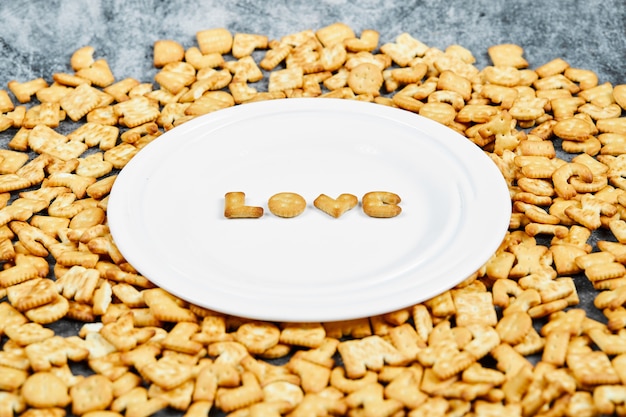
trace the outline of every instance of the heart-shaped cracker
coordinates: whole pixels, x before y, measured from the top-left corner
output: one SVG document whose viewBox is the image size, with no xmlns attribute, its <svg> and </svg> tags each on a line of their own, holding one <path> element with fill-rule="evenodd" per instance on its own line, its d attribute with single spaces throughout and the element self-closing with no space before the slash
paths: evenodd
<svg viewBox="0 0 626 417">
<path fill-rule="evenodd" d="M 345 193 L 338 196 L 336 200 L 324 194 L 320 194 L 314 201 L 314 206 L 333 217 L 338 218 L 347 211 L 355 207 L 358 202 L 358 198 L 351 194 L 345 194 Z"/>
</svg>

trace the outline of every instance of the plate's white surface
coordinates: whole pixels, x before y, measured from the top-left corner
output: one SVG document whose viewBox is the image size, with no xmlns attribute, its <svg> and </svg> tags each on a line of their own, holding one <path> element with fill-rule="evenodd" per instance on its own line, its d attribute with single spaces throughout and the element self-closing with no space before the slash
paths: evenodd
<svg viewBox="0 0 626 417">
<path fill-rule="evenodd" d="M 127 261 L 152 282 L 189 302 L 224 313 L 257 319 L 283 321 L 330 321 L 372 316 L 411 306 L 451 288 L 481 267 L 499 246 L 508 227 L 511 212 L 509 192 L 498 169 L 483 151 L 464 137 L 435 122 L 409 112 L 375 104 L 345 100 L 316 98 L 278 100 L 242 105 L 205 115 L 167 132 L 138 153 L 119 174 L 108 202 L 108 220 L 114 240 Z M 402 197 L 400 216 L 383 220 L 369 217 L 361 210 L 360 199 L 367 191 L 391 191 Z M 308 206 L 302 215 L 289 219 L 276 217 L 267 209 L 267 201 L 275 192 L 296 192 L 306 199 Z M 227 219 L 223 216 L 225 192 L 245 191 L 247 205 L 263 206 L 265 213 L 260 219 Z M 359 196 L 359 205 L 336 220 L 312 206 L 314 200 L 321 192 L 334 198 L 343 192 Z"/>
</svg>

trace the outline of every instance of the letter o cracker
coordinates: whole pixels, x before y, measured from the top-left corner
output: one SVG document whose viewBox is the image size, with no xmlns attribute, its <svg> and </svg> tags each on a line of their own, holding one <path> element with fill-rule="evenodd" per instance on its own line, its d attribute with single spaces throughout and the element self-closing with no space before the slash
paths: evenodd
<svg viewBox="0 0 626 417">
<path fill-rule="evenodd" d="M 375 96 L 379 95 L 380 89 L 384 81 L 382 72 L 379 66 L 369 62 L 365 62 L 358 65 L 350 71 L 348 78 L 348 86 L 357 94 L 371 94 Z"/>
<path fill-rule="evenodd" d="M 295 217 L 301 214 L 306 207 L 306 202 L 304 198 L 297 193 L 287 192 L 282 192 L 272 196 L 268 201 L 268 208 L 273 214 L 280 217 L 289 218 Z"/>
<path fill-rule="evenodd" d="M 68 388 L 61 378 L 49 372 L 37 372 L 27 378 L 22 387 L 21 392 L 27 404 L 33 407 L 38 408 L 66 407 L 70 402 L 71 398 L 68 393 Z"/>
<path fill-rule="evenodd" d="M 105 410 L 109 406 L 113 400 L 113 382 L 103 375 L 95 374 L 85 378 L 70 388 L 70 395 L 72 399 L 72 412 L 76 415 L 82 415 L 88 412 L 101 410 Z"/>
</svg>

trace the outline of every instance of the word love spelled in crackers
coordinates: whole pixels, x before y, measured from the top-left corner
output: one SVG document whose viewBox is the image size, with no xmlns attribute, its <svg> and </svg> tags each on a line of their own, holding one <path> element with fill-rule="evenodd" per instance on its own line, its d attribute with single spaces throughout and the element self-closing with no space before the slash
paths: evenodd
<svg viewBox="0 0 626 417">
<path fill-rule="evenodd" d="M 388 218 L 395 217 L 400 214 L 402 210 L 398 205 L 401 200 L 397 194 L 383 191 L 367 192 L 363 197 L 363 210 L 369 217 Z M 300 194 L 289 192 L 283 192 L 273 195 L 268 201 L 268 208 L 276 217 L 291 218 L 300 215 L 306 208 L 306 201 Z M 262 207 L 245 205 L 245 192 L 227 192 L 224 198 L 224 217 L 229 218 L 259 218 L 265 213 Z M 345 193 L 340 195 L 335 199 L 324 194 L 320 194 L 314 201 L 314 206 L 330 216 L 337 218 L 353 208 L 358 204 L 358 198 L 351 194 Z"/>
<path fill-rule="evenodd" d="M 143 417 L 153 415 L 208 416 L 462 416 L 587 416 L 626 415 L 626 84 L 606 80 L 559 57 L 533 65 L 522 46 L 508 43 L 486 46 L 491 65 L 478 69 L 472 52 L 457 44 L 441 49 L 427 45 L 407 32 L 385 41 L 375 29 L 354 30 L 343 22 L 313 30 L 308 29 L 276 38 L 215 28 L 199 31 L 195 40 L 153 40 L 154 79 L 117 78 L 98 49 L 88 45 L 73 52 L 66 71 L 30 80 L 12 80 L 0 94 L 0 134 L 10 140 L 0 154 L 0 416 Z M 189 303 L 154 285 L 125 259 L 111 236 L 107 219 L 107 199 L 119 170 L 161 134 L 199 116 L 229 107 L 257 101 L 297 97 L 327 97 L 368 101 L 420 114 L 455 130 L 485 152 L 498 167 L 509 188 L 513 209 L 507 234 L 491 258 L 457 286 L 423 302 L 380 315 L 345 321 L 304 323 L 255 321 L 218 312 Z M 397 216 L 399 197 L 385 193 L 362 196 L 363 211 L 374 217 Z M 345 194 L 335 197 L 320 195 L 312 205 L 335 218 L 357 206 L 357 196 Z M 294 193 L 279 193 L 267 206 L 277 216 L 297 216 L 307 204 Z M 264 209 L 246 205 L 243 193 L 230 193 L 225 200 L 225 217 L 261 217 Z"/>
</svg>

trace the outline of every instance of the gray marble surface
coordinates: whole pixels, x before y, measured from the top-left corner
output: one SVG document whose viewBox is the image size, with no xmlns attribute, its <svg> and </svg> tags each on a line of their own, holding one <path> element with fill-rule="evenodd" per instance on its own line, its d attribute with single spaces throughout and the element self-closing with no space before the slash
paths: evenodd
<svg viewBox="0 0 626 417">
<path fill-rule="evenodd" d="M 524 48 L 524 56 L 533 68 L 556 58 L 563 58 L 574 67 L 590 69 L 597 73 L 601 82 L 626 83 L 626 4 L 625 0 L 523 1 L 485 0 L 470 1 L 464 0 L 439 1 L 433 0 L 274 0 L 268 1 L 246 0 L 171 0 L 167 1 L 147 0 L 56 0 L 24 1 L 0 0 L 0 89 L 6 89 L 9 80 L 26 81 L 40 76 L 49 81 L 54 72 L 70 72 L 69 59 L 74 50 L 86 45 L 94 46 L 96 58 L 106 58 L 116 78 L 133 77 L 143 82 L 152 82 L 156 71 L 152 65 L 152 46 L 156 40 L 173 39 L 188 47 L 196 45 L 196 31 L 223 26 L 232 31 L 264 34 L 276 38 L 306 29 L 317 29 L 338 21 L 349 24 L 357 34 L 363 29 L 374 29 L 380 32 L 381 42 L 393 41 L 397 35 L 407 32 L 427 45 L 444 49 L 449 45 L 458 44 L 470 50 L 477 59 L 479 69 L 490 64 L 487 53 L 488 46 L 501 43 L 516 43 Z M 582 305 L 590 306 L 594 295 L 592 290 L 581 288 Z M 5 146 L 14 131 L 0 132 L 0 146 Z M 58 330 L 69 333 L 75 324 L 63 322 Z"/>
<path fill-rule="evenodd" d="M 499 43 L 517 43 L 524 48 L 526 58 L 533 68 L 559 56 L 577 67 L 594 69 L 602 80 L 617 82 L 624 80 L 626 55 L 626 4 L 623 0 L 523 1 L 483 0 L 472 1 L 458 0 L 445 1 L 427 0 L 323 0 L 311 1 L 293 0 L 169 1 L 147 0 L 57 0 L 53 1 L 0 1 L 0 87 L 11 79 L 24 80 L 40 76 L 48 79 L 54 71 L 68 71 L 69 57 L 74 50 L 88 44 L 95 47 L 97 56 L 106 58 L 117 78 L 133 77 L 148 81 L 153 71 L 151 64 L 151 46 L 158 39 L 175 39 L 186 47 L 195 45 L 195 33 L 200 30 L 223 26 L 234 32 L 261 33 L 276 38 L 305 29 L 316 29 L 338 21 L 346 22 L 358 33 L 365 28 L 380 31 L 382 41 L 391 41 L 402 32 L 406 32 L 430 46 L 444 48 L 452 44 L 460 44 L 474 53 L 479 67 L 489 64 L 486 47 Z"/>
</svg>

